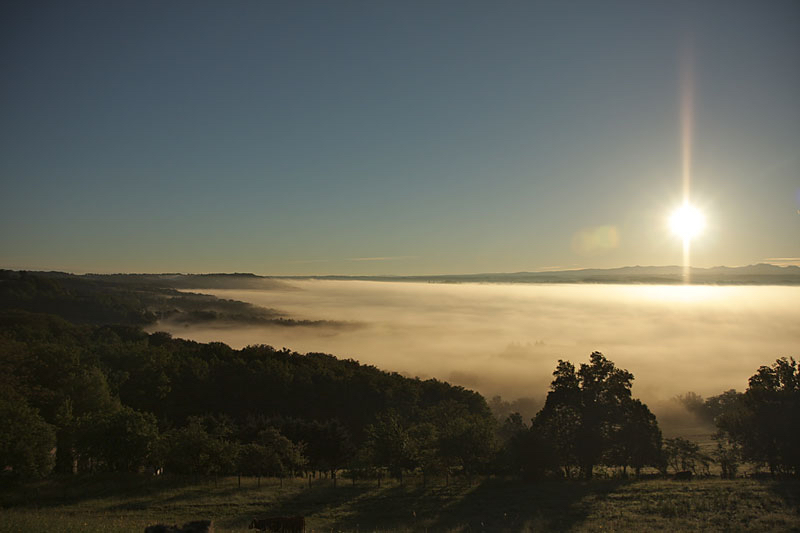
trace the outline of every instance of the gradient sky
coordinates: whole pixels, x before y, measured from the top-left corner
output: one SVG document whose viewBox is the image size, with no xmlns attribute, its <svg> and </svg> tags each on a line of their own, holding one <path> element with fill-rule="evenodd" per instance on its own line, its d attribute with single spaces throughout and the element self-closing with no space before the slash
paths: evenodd
<svg viewBox="0 0 800 533">
<path fill-rule="evenodd" d="M 667 228 L 668 215 L 681 201 L 681 73 L 691 55 L 694 102 L 692 201 L 706 213 L 709 227 L 692 245 L 694 266 L 800 262 L 800 1 L 572 2 L 410 2 L 181 2 L 3 1 L 0 15 L 0 267 L 95 272 L 255 272 L 261 274 L 436 274 L 681 263 L 681 243 Z"/>
</svg>

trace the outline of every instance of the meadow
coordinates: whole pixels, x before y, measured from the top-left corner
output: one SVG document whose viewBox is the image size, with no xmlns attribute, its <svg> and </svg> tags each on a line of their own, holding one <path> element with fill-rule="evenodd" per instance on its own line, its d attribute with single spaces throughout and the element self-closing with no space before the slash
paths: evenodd
<svg viewBox="0 0 800 533">
<path fill-rule="evenodd" d="M 252 517 L 304 514 L 309 532 L 408 532 L 649 531 L 800 531 L 800 484 L 799 480 L 701 479 L 691 481 L 599 479 L 592 481 L 554 481 L 528 482 L 498 478 L 458 478 L 429 480 L 424 487 L 421 478 L 406 478 L 402 485 L 393 480 L 381 482 L 340 480 L 335 488 L 330 479 L 315 479 L 310 487 L 306 479 L 264 479 L 227 477 L 213 480 L 111 474 L 45 480 L 1 491 L 0 532 L 25 531 L 98 532 L 141 532 L 150 523 L 178 523 L 198 519 L 214 519 L 217 532 L 245 531 Z"/>
</svg>

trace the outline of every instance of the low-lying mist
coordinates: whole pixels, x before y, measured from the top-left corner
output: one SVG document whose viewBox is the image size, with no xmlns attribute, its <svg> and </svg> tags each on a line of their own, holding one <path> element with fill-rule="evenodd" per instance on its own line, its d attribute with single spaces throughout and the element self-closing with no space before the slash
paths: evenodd
<svg viewBox="0 0 800 533">
<path fill-rule="evenodd" d="M 275 309 L 297 319 L 356 323 L 361 327 L 218 327 L 159 325 L 174 335 L 205 342 L 218 340 L 237 348 L 251 344 L 267 344 L 303 352 L 323 352 L 413 376 L 434 377 L 477 390 L 488 397 L 499 395 L 506 399 L 528 397 L 544 399 L 558 359 L 567 359 L 576 364 L 588 361 L 589 354 L 596 350 L 635 375 L 634 395 L 655 404 L 687 391 L 711 396 L 731 388 L 743 390 L 758 367 L 772 362 L 780 356 L 800 356 L 800 287 L 741 286 L 553 285 L 435 284 L 354 281 L 293 280 L 290 287 L 267 290 L 201 290 L 222 298 L 240 300 Z"/>
</svg>

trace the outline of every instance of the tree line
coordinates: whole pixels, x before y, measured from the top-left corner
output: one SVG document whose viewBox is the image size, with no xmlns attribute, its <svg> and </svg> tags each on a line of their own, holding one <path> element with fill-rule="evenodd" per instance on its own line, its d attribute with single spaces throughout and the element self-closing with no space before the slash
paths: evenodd
<svg viewBox="0 0 800 533">
<path fill-rule="evenodd" d="M 494 420 L 484 398 L 477 393 L 433 379 L 413 379 L 321 353 L 300 354 L 267 346 L 250 346 L 237 351 L 221 343 L 200 343 L 174 338 L 163 332 L 148 334 L 134 326 L 93 326 L 72 324 L 56 316 L 2 310 L 0 320 L 0 459 L 8 470 L 31 475 L 76 471 L 127 470 L 155 467 L 178 473 L 287 475 L 299 471 L 332 471 L 385 460 L 387 468 L 406 467 L 423 434 L 445 462 L 468 469 L 479 455 L 489 456 L 492 448 L 491 430 Z M 400 433 L 415 435 L 415 446 L 401 446 L 402 458 L 385 446 Z"/>
<path fill-rule="evenodd" d="M 149 334 L 131 324 L 73 323 L 54 315 L 0 308 L 0 465 L 7 479 L 77 472 L 158 470 L 177 474 L 287 476 L 304 472 L 345 473 L 359 477 L 401 476 L 412 471 L 427 476 L 456 473 L 498 473 L 534 479 L 549 476 L 590 479 L 599 466 L 637 475 L 643 470 L 708 472 L 714 462 L 725 476 L 735 476 L 742 460 L 764 466 L 775 474 L 797 475 L 800 452 L 800 374 L 794 359 L 780 359 L 757 370 L 744 394 L 731 391 L 705 400 L 691 393 L 682 398 L 687 407 L 718 426 L 714 451 L 707 454 L 687 439 L 663 439 L 655 416 L 645 404 L 631 395 L 633 376 L 596 351 L 578 368 L 569 361 L 559 361 L 544 405 L 528 424 L 517 412 L 497 421 L 481 394 L 436 380 L 413 379 L 321 353 L 302 354 L 261 345 L 235 350 L 221 343 L 200 343 L 174 338 L 163 332 Z M 10 288 L 29 290 L 28 301 L 37 301 L 36 276 Z M 43 281 L 44 294 L 59 293 L 61 285 L 51 279 Z M 82 300 L 69 291 L 59 301 L 80 306 Z M 0 282 L 0 293 L 11 291 Z"/>
<path fill-rule="evenodd" d="M 351 327 L 353 325 L 327 321 L 310 321 L 291 318 L 276 310 L 253 305 L 245 302 L 217 298 L 211 295 L 175 290 L 181 288 L 246 286 L 251 277 L 242 275 L 187 276 L 131 275 L 76 275 L 58 272 L 40 272 L 14 271 L 0 269 L 0 309 L 15 309 L 38 313 L 53 314 L 77 324 L 109 324 L 143 326 L 151 326 L 162 320 L 177 324 L 215 323 L 290 327 L 299 325 L 308 326 Z"/>
</svg>

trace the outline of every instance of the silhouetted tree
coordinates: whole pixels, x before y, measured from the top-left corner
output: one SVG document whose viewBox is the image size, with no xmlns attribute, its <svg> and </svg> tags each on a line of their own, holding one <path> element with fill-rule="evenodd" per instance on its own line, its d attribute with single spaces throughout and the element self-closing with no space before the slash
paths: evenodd
<svg viewBox="0 0 800 533">
<path fill-rule="evenodd" d="M 436 441 L 435 445 L 440 466 L 449 469 L 454 469 L 467 473 L 479 472 L 487 467 L 495 457 L 497 447 L 496 440 L 496 422 L 484 400 L 473 408 L 452 398 L 447 398 L 425 410 L 421 417 L 435 427 Z M 416 447 L 420 448 L 422 444 L 416 443 Z"/>
<path fill-rule="evenodd" d="M 712 451 L 711 456 L 716 463 L 720 466 L 721 472 L 721 477 L 725 479 L 735 479 L 741 459 L 741 449 L 737 442 L 733 441 L 726 432 L 719 430 L 711 437 L 716 443 L 715 451 Z"/>
<path fill-rule="evenodd" d="M 476 415 L 455 416 L 439 429 L 439 441 L 438 446 L 440 455 L 447 466 L 460 468 L 464 473 L 474 473 L 483 470 L 491 461 L 496 451 L 494 420 L 489 417 L 483 417 Z"/>
<path fill-rule="evenodd" d="M 567 476 L 571 475 L 572 467 L 577 465 L 583 478 L 590 479 L 595 465 L 603 463 L 621 463 L 641 467 L 653 460 L 660 435 L 655 419 L 644 404 L 631 398 L 632 373 L 619 369 L 599 352 L 592 352 L 589 364 L 582 364 L 578 371 L 569 361 L 559 361 L 545 405 L 533 421 L 532 431 L 541 434 L 540 443 L 544 442 L 549 449 L 541 450 L 554 466 L 560 467 Z"/>
<path fill-rule="evenodd" d="M 356 451 L 349 432 L 346 427 L 337 420 L 329 420 L 324 422 L 293 419 L 280 422 L 281 432 L 286 434 L 292 441 L 305 443 L 303 453 L 307 459 L 307 466 L 314 471 L 328 471 L 333 475 L 336 471 L 347 465 Z"/>
<path fill-rule="evenodd" d="M 259 477 L 270 475 L 275 472 L 282 472 L 283 465 L 278 462 L 276 454 L 271 450 L 265 446 L 257 443 L 249 443 L 241 446 L 237 459 L 237 469 L 242 474 Z"/>
<path fill-rule="evenodd" d="M 82 417 L 77 424 L 75 447 L 81 464 L 89 464 L 91 470 L 136 471 L 147 464 L 152 450 L 158 438 L 158 431 L 155 417 L 149 413 L 142 413 L 126 406 L 112 412 L 96 412 Z"/>
<path fill-rule="evenodd" d="M 687 410 L 694 414 L 702 421 L 709 424 L 714 424 L 717 417 L 721 415 L 737 403 L 741 394 L 734 389 L 730 389 L 724 393 L 704 399 L 699 395 L 693 392 L 687 392 L 686 394 L 678 396 L 677 399 Z"/>
<path fill-rule="evenodd" d="M 526 426 L 520 413 L 514 412 L 507 416 L 498 428 L 499 449 L 495 469 L 498 472 L 523 475 L 525 471 L 525 458 L 530 449 L 529 437 L 530 433 L 528 425 Z"/>
<path fill-rule="evenodd" d="M 304 447 L 302 443 L 296 444 L 272 427 L 259 432 L 256 443 L 267 449 L 273 458 L 271 460 L 274 466 L 273 470 L 268 473 L 282 477 L 290 473 L 293 473 L 303 468 L 307 465 L 307 459 L 304 455 Z"/>
<path fill-rule="evenodd" d="M 657 423 L 655 415 L 639 399 L 632 399 L 622 404 L 621 423 L 611 436 L 612 443 L 608 456 L 608 463 L 622 466 L 625 474 L 627 466 L 632 467 L 638 477 L 642 468 L 648 466 L 657 466 L 661 461 L 662 435 Z"/>
<path fill-rule="evenodd" d="M 529 468 L 528 475 L 537 477 L 547 470 L 556 469 L 566 478 L 571 478 L 579 463 L 577 446 L 582 417 L 579 406 L 554 402 L 542 409 L 533 420 L 530 432 L 534 435 L 531 441 L 532 448 L 527 463 L 533 468 Z"/>
<path fill-rule="evenodd" d="M 796 361 L 792 358 L 780 358 L 771 367 L 763 366 L 750 378 L 748 390 L 717 419 L 718 427 L 726 432 L 732 441 L 740 445 L 743 459 L 767 465 L 772 473 L 800 474 L 800 370 Z"/>
<path fill-rule="evenodd" d="M 402 424 L 396 413 L 391 412 L 378 417 L 377 421 L 367 428 L 367 445 L 373 465 L 386 467 L 393 476 L 402 479 L 403 471 L 417 467 L 416 456 L 417 452 L 415 443 L 407 428 Z"/>
<path fill-rule="evenodd" d="M 274 476 L 283 477 L 296 472 L 306 466 L 306 460 L 302 452 L 303 447 L 291 441 L 274 428 L 268 428 L 259 433 L 256 441 L 241 446 L 238 457 L 238 470 L 242 473 L 259 477 L 266 476 Z"/>
<path fill-rule="evenodd" d="M 718 395 L 707 398 L 704 403 L 707 418 L 710 422 L 714 423 L 718 417 L 737 405 L 742 395 L 733 388 Z"/>
<path fill-rule="evenodd" d="M 444 471 L 445 467 L 445 462 L 439 450 L 439 431 L 435 425 L 429 422 L 423 422 L 410 427 L 409 434 L 414 443 L 415 455 L 415 462 L 423 475 L 423 484 L 426 484 L 429 476 L 438 474 Z"/>
<path fill-rule="evenodd" d="M 210 434 L 204 426 L 202 418 L 192 417 L 188 421 L 186 426 L 166 432 L 160 440 L 159 454 L 162 459 L 165 471 L 181 474 L 215 475 L 223 473 L 233 473 L 236 469 L 237 463 L 238 447 L 223 436 Z"/>
<path fill-rule="evenodd" d="M 675 472 L 688 471 L 693 471 L 696 475 L 698 466 L 704 466 L 707 468 L 710 458 L 702 453 L 698 444 L 682 437 L 665 439 L 664 444 L 663 451 L 665 463 L 667 467 L 672 467 Z"/>
<path fill-rule="evenodd" d="M 9 389 L 0 389 L 0 470 L 7 469 L 18 477 L 40 477 L 49 473 L 53 468 L 54 460 L 51 451 L 56 442 L 55 428 L 43 420 L 38 411 L 30 407 L 25 399 L 14 391 Z"/>
</svg>

